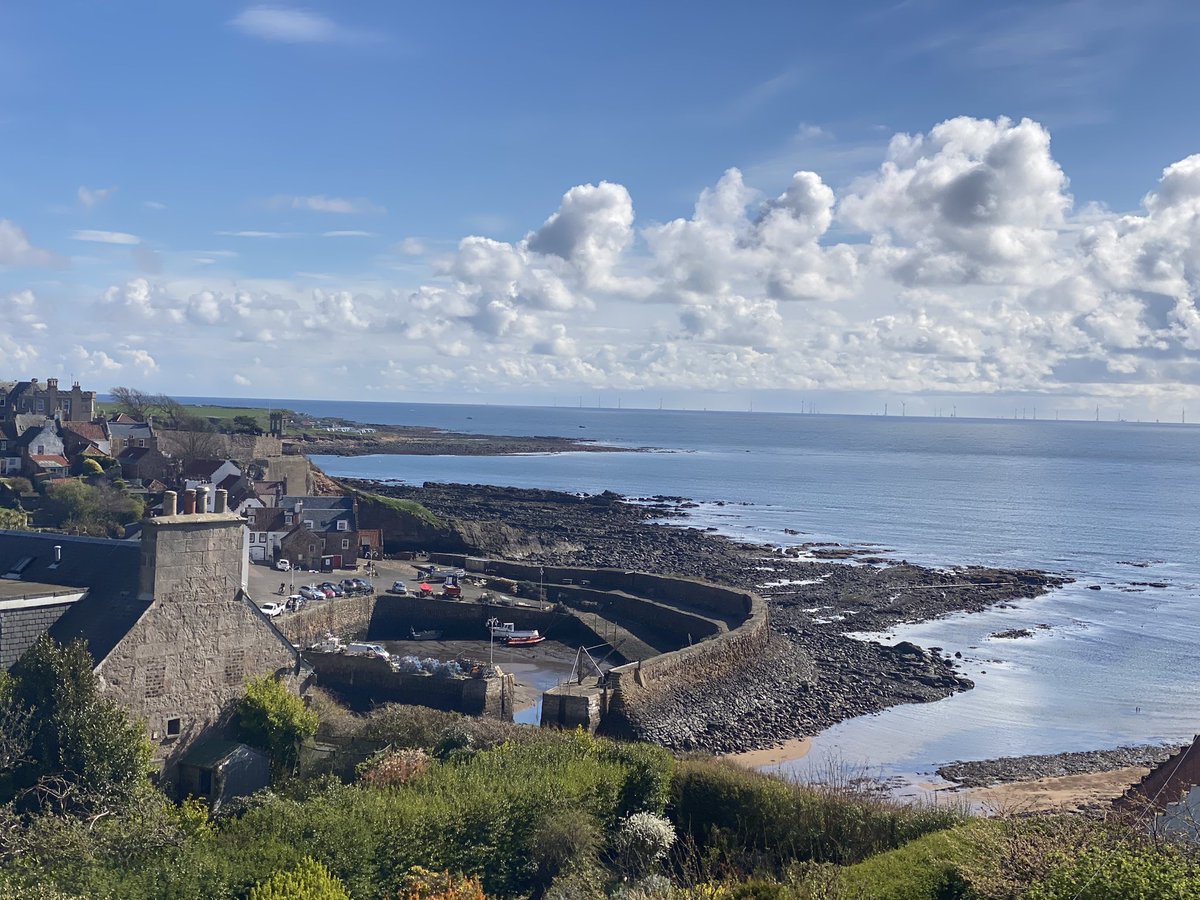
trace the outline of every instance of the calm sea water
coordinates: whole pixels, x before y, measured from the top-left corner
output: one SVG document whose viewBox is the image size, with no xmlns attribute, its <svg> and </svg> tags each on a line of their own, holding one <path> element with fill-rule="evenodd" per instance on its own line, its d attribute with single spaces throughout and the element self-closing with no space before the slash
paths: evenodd
<svg viewBox="0 0 1200 900">
<path fill-rule="evenodd" d="M 820 735 L 809 758 L 783 767 L 800 772 L 834 758 L 890 774 L 914 776 L 950 760 L 1102 748 L 1128 743 L 1184 740 L 1200 730 L 1200 556 L 1200 517 L 1196 516 L 1200 431 L 1189 427 L 1119 423 L 859 417 L 560 408 L 522 408 L 287 401 L 290 408 L 380 423 L 421 424 L 483 433 L 563 435 L 670 452 L 499 457 L 406 457 L 316 458 L 332 475 L 495 484 L 592 492 L 610 489 L 630 496 L 683 495 L 702 502 L 689 524 L 715 526 L 732 537 L 779 544 L 818 540 L 880 544 L 899 558 L 935 565 L 974 563 L 1040 568 L 1074 576 L 1078 583 L 1013 608 L 894 629 L 885 637 L 962 652 L 976 689 L 933 704 L 909 705 L 841 724 Z M 997 630 L 1035 627 L 1033 639 L 990 639 Z M 1166 582 L 1166 588 L 1138 586 L 1135 582 Z"/>
</svg>

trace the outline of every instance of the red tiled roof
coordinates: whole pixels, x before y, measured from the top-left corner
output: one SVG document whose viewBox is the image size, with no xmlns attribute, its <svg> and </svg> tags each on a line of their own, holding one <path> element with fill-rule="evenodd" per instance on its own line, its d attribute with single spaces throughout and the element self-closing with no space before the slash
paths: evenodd
<svg viewBox="0 0 1200 900">
<path fill-rule="evenodd" d="M 51 455 L 31 455 L 30 459 L 35 463 L 42 466 L 60 466 L 64 468 L 69 467 L 69 461 L 61 455 Z"/>
<path fill-rule="evenodd" d="M 72 432 L 86 439 L 97 443 L 108 439 L 104 426 L 98 423 L 86 422 L 67 422 L 63 424 L 63 428 Z"/>
</svg>

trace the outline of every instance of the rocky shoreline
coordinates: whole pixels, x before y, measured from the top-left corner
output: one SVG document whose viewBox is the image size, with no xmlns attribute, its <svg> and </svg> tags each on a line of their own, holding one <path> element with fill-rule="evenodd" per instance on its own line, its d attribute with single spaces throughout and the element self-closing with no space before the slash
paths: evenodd
<svg viewBox="0 0 1200 900">
<path fill-rule="evenodd" d="M 726 753 L 760 749 L 816 732 L 845 719 L 904 703 L 933 701 L 974 686 L 938 648 L 923 649 L 904 641 L 893 647 L 845 637 L 848 632 L 881 631 L 901 623 L 926 620 L 1041 595 L 1068 580 L 1041 572 L 972 567 L 936 569 L 875 557 L 879 564 L 867 565 L 800 557 L 799 551 L 734 542 L 702 529 L 658 524 L 658 519 L 683 520 L 694 505 L 682 497 L 643 498 L 631 503 L 616 494 L 582 495 L 481 485 L 431 484 L 417 486 L 371 481 L 351 481 L 352 488 L 419 502 L 451 525 L 470 552 L 552 564 L 629 568 L 698 578 L 759 592 L 770 606 L 772 638 L 761 656 L 717 681 L 679 689 L 640 712 L 635 725 L 642 736 L 674 749 Z"/>
<path fill-rule="evenodd" d="M 989 760 L 964 762 L 958 761 L 937 768 L 936 774 L 948 781 L 956 782 L 960 787 L 975 788 L 1055 777 L 1090 774 L 1124 768 L 1156 766 L 1180 749 L 1179 745 L 1140 745 L 1103 750 L 1000 758 Z"/>
</svg>

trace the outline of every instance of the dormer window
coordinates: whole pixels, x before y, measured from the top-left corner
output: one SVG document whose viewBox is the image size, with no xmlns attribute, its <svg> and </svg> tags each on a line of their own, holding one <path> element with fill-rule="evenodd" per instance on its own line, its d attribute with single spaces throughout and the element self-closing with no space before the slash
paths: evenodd
<svg viewBox="0 0 1200 900">
<path fill-rule="evenodd" d="M 314 526 L 313 520 L 304 520 L 303 523 L 304 527 L 311 530 Z"/>
<path fill-rule="evenodd" d="M 349 522 L 346 520 L 337 520 L 337 531 L 349 531 Z"/>
</svg>

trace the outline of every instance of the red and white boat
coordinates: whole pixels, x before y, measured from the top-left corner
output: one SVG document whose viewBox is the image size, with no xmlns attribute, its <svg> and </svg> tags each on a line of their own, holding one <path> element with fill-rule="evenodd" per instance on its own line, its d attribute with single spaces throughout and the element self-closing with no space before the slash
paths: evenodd
<svg viewBox="0 0 1200 900">
<path fill-rule="evenodd" d="M 504 641 L 506 646 L 526 646 L 538 644 L 544 641 L 545 637 L 540 635 L 536 630 L 528 635 L 507 637 Z"/>
</svg>

